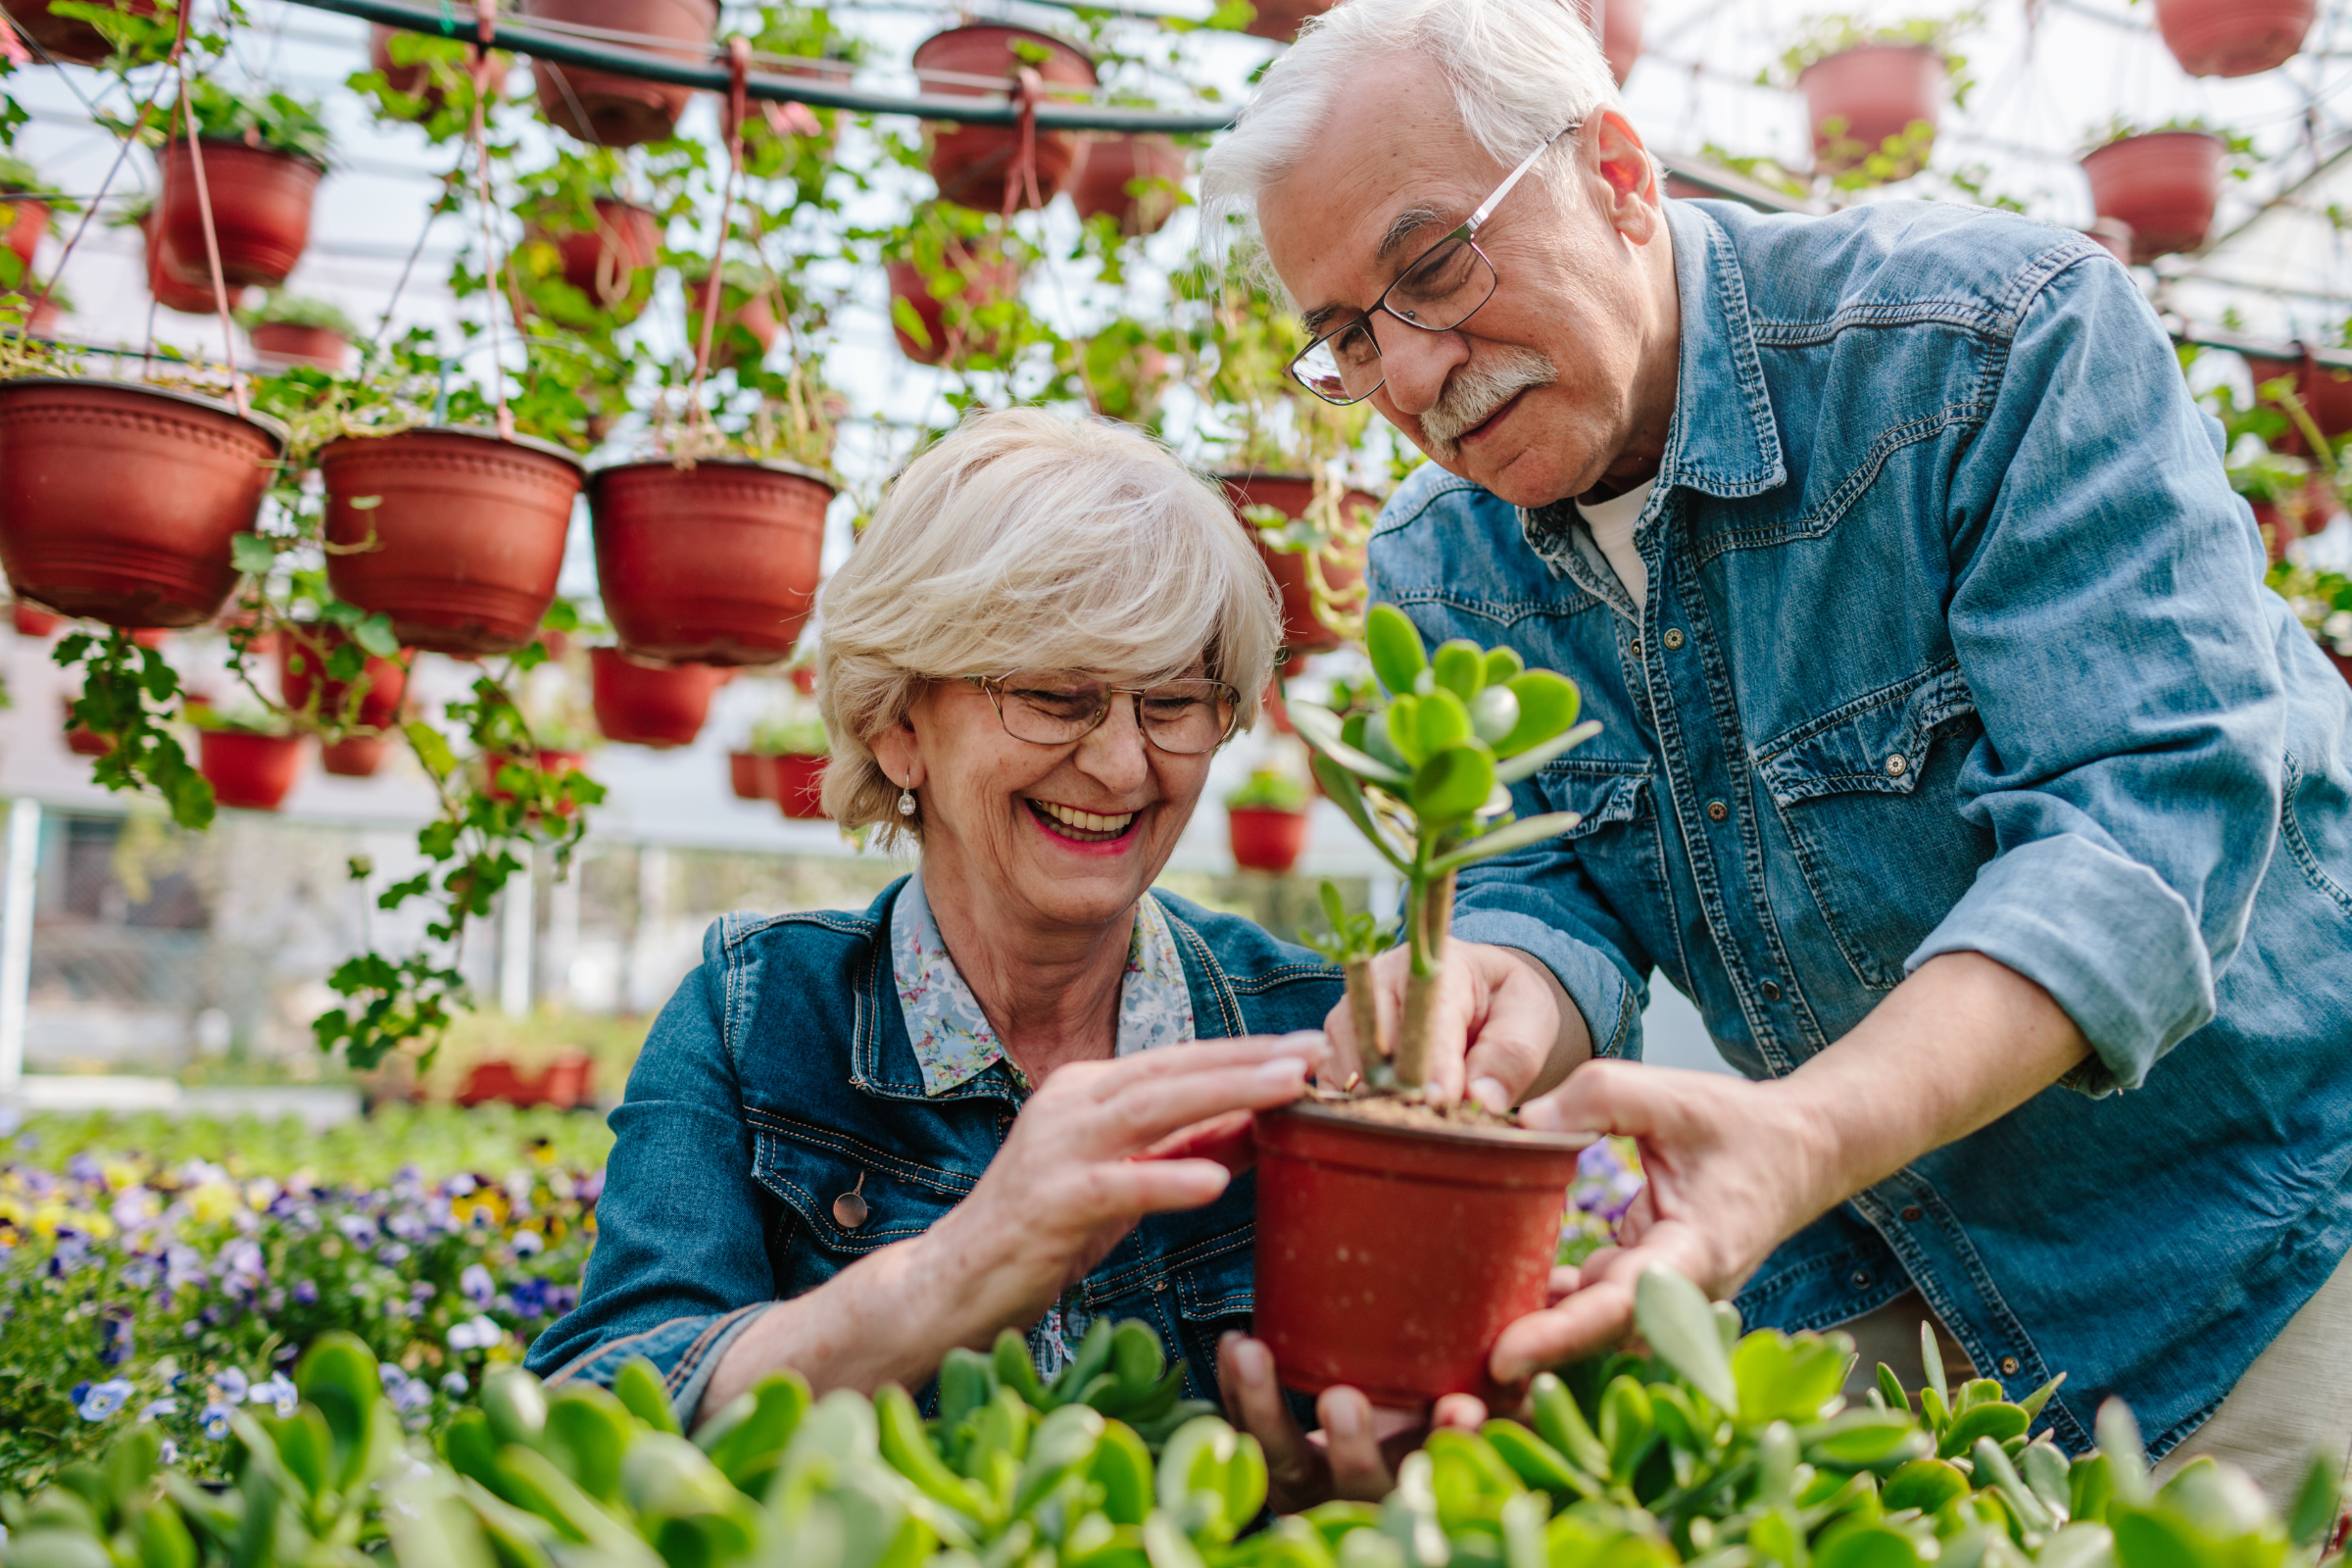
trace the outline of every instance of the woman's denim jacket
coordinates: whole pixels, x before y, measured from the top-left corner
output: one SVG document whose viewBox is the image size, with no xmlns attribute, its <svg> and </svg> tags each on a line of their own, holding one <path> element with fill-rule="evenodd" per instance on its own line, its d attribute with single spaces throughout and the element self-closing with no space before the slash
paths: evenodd
<svg viewBox="0 0 2352 1568">
<path fill-rule="evenodd" d="M 710 1376 L 735 1335 L 770 1304 L 813 1290 L 864 1254 L 923 1232 L 969 1193 L 1008 1134 L 1025 1096 L 1002 1061 L 937 1098 L 927 1098 L 892 976 L 889 910 L 903 878 L 864 910 L 726 916 L 706 933 L 703 964 L 684 980 L 655 1024 L 611 1122 L 617 1138 L 597 1210 L 597 1239 L 579 1305 L 533 1343 L 526 1364 L 544 1376 L 607 1382 L 628 1356 L 647 1356 L 664 1375 L 683 1421 L 692 1425 Z M 1146 1217 L 1065 1299 L 1080 1313 L 1144 1318 L 1187 1363 L 1192 1396 L 1211 1392 L 1218 1336 L 1247 1325 L 1252 1309 L 1253 1177 L 1245 1174 L 1203 1209 Z M 1343 991 L 1339 971 L 1248 921 L 1156 893 L 1182 956 L 1200 1038 L 1318 1029 Z M 835 1220 L 834 1199 L 855 1190 L 866 1200 L 867 1218 L 853 1231 Z"/>
<path fill-rule="evenodd" d="M 1576 1001 L 1601 1053 L 1634 1057 L 1652 969 L 1694 1000 L 1724 1056 L 1751 1077 L 1786 1074 L 1854 1027 L 1912 968 L 1955 950 L 1984 953 L 2048 988 L 2095 1050 L 2074 1081 L 1871 1187 L 1778 1250 L 1737 1298 L 1749 1322 L 1806 1329 L 1853 1319 L 1916 1285 L 1980 1368 L 2017 1396 L 2066 1371 L 2051 1416 L 2060 1442 L 2081 1448 L 2103 1397 L 2126 1397 L 2158 1453 L 2198 1425 L 2352 1245 L 2352 706 L 2345 683 L 2261 577 L 2264 546 L 2223 470 L 2219 425 L 2195 409 L 2167 336 L 2125 270 L 2080 234 L 1952 205 L 1879 202 L 1828 219 L 1766 218 L 1724 203 L 1668 201 L 1681 318 L 1680 378 L 1659 478 L 1636 532 L 1649 586 L 1639 611 L 1564 506 L 1523 513 L 1431 465 L 1392 498 L 1370 547 L 1372 585 L 1429 637 L 1501 642 L 1577 679 L 1599 736 L 1516 789 L 1518 810 L 1584 813 L 1563 841 L 1464 871 L 1454 934 L 1539 954 Z"/>
</svg>

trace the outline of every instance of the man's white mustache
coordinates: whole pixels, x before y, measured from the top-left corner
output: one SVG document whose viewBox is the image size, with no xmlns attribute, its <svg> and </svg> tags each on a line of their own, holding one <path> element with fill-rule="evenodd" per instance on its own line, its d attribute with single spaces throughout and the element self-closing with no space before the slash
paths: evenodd
<svg viewBox="0 0 2352 1568">
<path fill-rule="evenodd" d="M 1531 388 L 1552 384 L 1557 378 L 1557 368 L 1546 355 L 1530 348 L 1497 345 L 1475 352 L 1470 362 L 1448 378 L 1436 404 L 1418 417 L 1423 436 L 1433 445 L 1450 450 L 1462 435 L 1484 422 L 1512 398 Z"/>
</svg>

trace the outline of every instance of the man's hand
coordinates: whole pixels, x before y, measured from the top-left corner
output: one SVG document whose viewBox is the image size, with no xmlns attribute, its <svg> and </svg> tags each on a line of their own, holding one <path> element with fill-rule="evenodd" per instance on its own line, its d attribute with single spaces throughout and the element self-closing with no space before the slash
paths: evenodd
<svg viewBox="0 0 2352 1568">
<path fill-rule="evenodd" d="M 1444 947 L 1430 1083 L 1436 1096 L 1448 1103 L 1468 1096 L 1497 1113 L 1556 1083 L 1592 1053 L 1584 1020 L 1546 965 L 1514 949 L 1449 940 Z M 1399 946 L 1373 961 L 1374 991 L 1384 1035 L 1394 1041 L 1400 1024 L 1410 952 Z M 1345 1085 L 1361 1070 L 1365 1055 L 1345 1000 L 1328 1015 L 1325 1032 L 1333 1050 L 1323 1077 L 1327 1084 Z"/>
<path fill-rule="evenodd" d="M 1396 1465 L 1439 1426 L 1475 1434 L 1488 1418 L 1485 1403 L 1470 1395 L 1446 1396 L 1428 1412 L 1376 1408 L 1358 1390 L 1329 1388 L 1316 1399 L 1320 1431 L 1311 1437 L 1299 1429 L 1278 1386 L 1270 1350 L 1261 1341 L 1229 1332 L 1219 1346 L 1218 1377 L 1224 1409 L 1233 1425 L 1258 1439 L 1264 1452 L 1269 1478 L 1269 1503 L 1277 1512 L 1292 1513 L 1333 1498 L 1377 1502 L 1394 1490 Z"/>
</svg>

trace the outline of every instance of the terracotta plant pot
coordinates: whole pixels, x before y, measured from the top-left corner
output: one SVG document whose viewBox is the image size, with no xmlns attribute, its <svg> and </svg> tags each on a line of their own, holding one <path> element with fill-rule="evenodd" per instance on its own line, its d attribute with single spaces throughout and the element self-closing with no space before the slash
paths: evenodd
<svg viewBox="0 0 2352 1568">
<path fill-rule="evenodd" d="M 1250 527 L 1250 537 L 1275 579 L 1283 601 L 1284 647 L 1294 654 L 1329 651 L 1342 645 L 1342 635 L 1317 619 L 1303 555 L 1270 550 L 1262 543 L 1255 528 Z M 1271 506 L 1294 519 L 1304 515 L 1313 500 L 1314 480 L 1302 475 L 1228 474 L 1218 476 L 1238 514 L 1249 506 Z M 1351 588 L 1362 580 L 1362 552 L 1326 551 L 1320 561 L 1327 585 L 1336 591 Z M 1348 491 L 1344 506 L 1367 508 L 1377 515 L 1379 499 L 1363 491 Z"/>
<path fill-rule="evenodd" d="M 1947 70 L 1943 55 L 1932 46 L 1867 44 L 1819 60 L 1799 74 L 1797 85 L 1807 102 L 1817 168 L 1834 175 L 1858 167 L 1891 138 L 1904 137 L 1916 123 L 1935 129 Z"/>
<path fill-rule="evenodd" d="M 303 325 L 284 321 L 257 322 L 248 335 L 257 357 L 266 363 L 305 364 L 339 374 L 349 360 L 350 341 L 343 333 L 330 327 Z"/>
<path fill-rule="evenodd" d="M 1358 1389 L 1376 1403 L 1423 1408 L 1448 1392 L 1496 1396 L 1486 1366 L 1492 1348 L 1507 1324 L 1544 1306 L 1568 1187 L 1577 1170 L 1578 1141 L 1515 1130 L 1415 1129 L 1378 1124 L 1317 1106 L 1296 1106 L 1256 1117 L 1255 1325 L 1286 1387 L 1311 1394 L 1339 1384 Z"/>
<path fill-rule="evenodd" d="M 235 731 L 206 730 L 200 733 L 198 770 L 213 787 L 217 802 L 220 807 L 276 811 L 301 775 L 303 738 L 298 735 L 263 735 Z"/>
<path fill-rule="evenodd" d="M 598 572 L 605 605 L 620 647 L 647 661 L 729 665 L 772 664 L 789 657 L 812 605 L 818 585 L 825 514 L 835 489 L 816 472 L 778 463 L 705 461 L 684 469 L 659 460 L 601 468 L 589 486 Z"/>
<path fill-rule="evenodd" d="M 2337 653 L 2332 648 L 2324 646 L 2324 650 L 2340 674 L 2345 678 L 2348 683 L 2352 683 L 2352 656 Z"/>
<path fill-rule="evenodd" d="M 1163 181 L 1180 185 L 1187 173 L 1187 161 L 1181 149 L 1165 135 L 1105 135 L 1092 137 L 1071 195 L 1082 220 L 1108 213 L 1118 220 L 1122 234 L 1133 236 L 1156 232 L 1172 217 L 1177 205 L 1174 192 L 1155 184 L 1134 192 L 1128 187 L 1138 181 Z"/>
<path fill-rule="evenodd" d="M 1036 202 L 1019 169 L 1020 133 L 1016 126 L 930 122 L 926 127 L 929 143 L 928 165 L 943 200 L 989 213 L 1003 210 L 1009 181 L 1016 208 L 1050 203 L 1073 171 L 1079 144 L 1076 132 L 1036 130 L 1031 161 Z M 1022 69 L 1034 69 L 1046 87 L 1078 88 L 1076 95 L 1061 94 L 1061 101 L 1089 96 L 1098 82 L 1092 60 L 1071 45 L 1050 34 L 997 24 L 973 24 L 936 34 L 917 46 L 911 59 L 925 96 L 1004 96 L 1000 81 L 1015 77 Z M 1015 43 L 1045 52 L 1045 61 L 1033 66 L 1015 53 Z M 955 78 L 991 78 L 988 85 Z"/>
<path fill-rule="evenodd" d="M 1228 810 L 1231 853 L 1238 867 L 1280 875 L 1289 873 L 1303 851 L 1308 821 L 1306 813 L 1267 808 L 1236 808 Z"/>
<path fill-rule="evenodd" d="M 772 755 L 739 750 L 729 755 L 729 781 L 732 794 L 741 800 L 773 802 L 778 798 Z"/>
<path fill-rule="evenodd" d="M 2298 53 L 2317 11 L 2317 0 L 2156 0 L 2156 22 L 2164 41 L 2185 73 L 2193 76 L 2234 77 L 2270 71 Z"/>
<path fill-rule="evenodd" d="M 727 671 L 704 664 L 653 665 L 633 662 L 618 649 L 602 647 L 589 650 L 594 710 L 599 729 L 609 741 L 662 749 L 691 745 L 705 724 L 712 694 L 727 677 Z"/>
<path fill-rule="evenodd" d="M 18 257 L 23 269 L 22 281 L 28 281 L 40 240 L 47 231 L 51 211 L 46 201 L 30 198 L 24 198 L 0 204 L 0 218 L 7 220 L 5 243 Z"/>
<path fill-rule="evenodd" d="M 725 308 L 722 284 L 720 313 L 712 330 L 710 368 L 735 368 L 763 360 L 779 334 L 780 326 L 767 291 L 755 292 L 734 308 Z M 683 278 L 688 308 L 688 353 L 698 352 L 703 329 L 702 308 L 709 283 L 708 275 Z M 757 355 L 748 354 L 731 334 L 734 327 L 741 327 L 758 345 Z"/>
<path fill-rule="evenodd" d="M 563 278 L 602 309 L 614 310 L 631 295 L 637 274 L 656 266 L 661 238 L 660 222 L 650 210 L 616 199 L 599 198 L 594 203 L 595 226 L 586 230 L 573 230 L 548 236 L 559 252 Z"/>
<path fill-rule="evenodd" d="M 946 318 L 947 302 L 935 295 L 920 270 L 910 261 L 899 260 L 888 263 L 887 272 L 894 300 L 906 300 L 923 327 L 929 343 L 918 343 L 894 318 L 893 328 L 900 349 L 911 362 L 934 366 L 972 354 L 991 355 L 1000 347 L 994 332 L 964 338 L 959 327 L 952 329 Z M 963 282 L 952 297 L 975 307 L 1013 296 L 1019 288 L 1021 272 L 1018 263 L 1004 258 L 977 258 L 962 274 Z"/>
<path fill-rule="evenodd" d="M 265 490 L 286 443 L 281 429 L 208 399 L 130 383 L 39 377 L 0 384 L 0 563 L 18 593 L 63 613 L 128 627 L 192 626 L 213 618 L 236 582 L 229 538 L 254 526 Z"/>
<path fill-rule="evenodd" d="M 1603 13 L 1598 30 L 1603 53 L 1616 83 L 1623 87 L 1642 53 L 1645 9 L 1644 0 L 1581 0 L 1581 7 L 1589 28 L 1596 10 Z"/>
<path fill-rule="evenodd" d="M 39 639 L 45 639 L 54 635 L 63 622 L 63 618 L 19 600 L 12 610 L 14 628 L 19 635 Z"/>
<path fill-rule="evenodd" d="M 323 661 L 348 640 L 348 633 L 333 624 L 303 627 L 304 636 L 279 636 L 276 646 L 281 701 L 298 713 L 309 709 L 316 689 L 317 716 L 325 723 L 341 722 L 350 697 L 349 684 L 325 677 Z M 385 730 L 398 724 L 408 674 L 399 661 L 369 655 L 358 679 L 361 691 L 351 722 L 364 728 Z"/>
<path fill-rule="evenodd" d="M 335 742 L 320 745 L 322 771 L 334 776 L 364 778 L 374 776 L 380 768 L 392 743 L 386 737 L 352 735 Z"/>
<path fill-rule="evenodd" d="M 2144 265 L 2164 255 L 2195 250 L 2203 244 L 2213 221 L 2222 182 L 2224 146 L 2219 138 L 2199 131 L 2167 131 L 2119 139 L 2088 154 L 2082 161 L 2098 216 L 2116 218 L 2132 226 L 2132 262 Z"/>
<path fill-rule="evenodd" d="M 804 664 L 789 670 L 789 677 L 795 689 L 804 697 L 814 697 L 816 688 L 816 672 L 813 664 Z"/>
<path fill-rule="evenodd" d="M 593 1059 L 582 1053 L 564 1053 L 539 1073 L 525 1075 L 511 1061 L 500 1058 L 473 1063 L 455 1098 L 457 1103 L 466 1107 L 493 1102 L 525 1107 L 544 1105 L 569 1110 L 593 1102 Z"/>
<path fill-rule="evenodd" d="M 55 61 L 94 66 L 105 62 L 112 51 L 105 35 L 97 26 L 85 20 L 52 14 L 45 0 L 20 0 L 6 8 L 16 29 Z M 158 14 L 153 0 L 118 0 L 117 9 L 133 16 L 152 17 Z"/>
<path fill-rule="evenodd" d="M 191 269 L 172 248 L 168 237 L 162 234 L 152 215 L 140 224 L 144 241 L 146 276 L 152 297 L 166 309 L 192 315 L 211 315 L 217 311 L 217 302 L 208 270 Z M 227 303 L 233 312 L 247 291 L 232 284 L 227 290 Z"/>
<path fill-rule="evenodd" d="M 2292 374 L 2295 379 L 2295 394 L 2324 435 L 2331 439 L 2352 432 L 2352 368 L 2320 361 L 2308 349 L 2301 361 L 2245 356 L 2256 386 Z M 2298 428 L 2293 427 L 2273 445 L 2275 450 L 2295 455 L 2306 455 L 2308 446 Z"/>
<path fill-rule="evenodd" d="M 315 192 L 324 171 L 300 156 L 206 137 L 200 146 L 223 277 L 229 285 L 277 286 L 291 273 L 307 246 Z M 174 255 L 210 275 L 203 214 L 188 147 L 183 139 L 170 144 L 163 155 L 163 190 L 158 206 L 162 227 Z"/>
<path fill-rule="evenodd" d="M 502 654 L 529 644 L 554 597 L 574 497 L 582 486 L 582 466 L 570 454 L 545 443 L 452 427 L 427 427 L 384 437 L 338 439 L 318 455 L 327 497 L 326 539 L 339 546 L 373 542 L 377 548 L 328 556 L 328 578 L 337 596 L 371 612 L 387 614 L 403 646 L 454 654 Z"/>
<path fill-rule="evenodd" d="M 1295 40 L 1304 22 L 1329 10 L 1336 0 L 1253 0 L 1255 16 L 1245 30 L 1251 35 L 1287 43 Z"/>
<path fill-rule="evenodd" d="M 541 113 L 552 124 L 592 145 L 620 147 L 667 139 L 694 92 L 691 88 L 540 60 L 532 64 Z M 521 11 L 526 18 L 631 35 L 632 44 L 677 59 L 704 64 L 717 25 L 717 6 L 710 0 L 522 0 Z M 667 48 L 638 40 L 662 40 L 685 47 Z"/>
<path fill-rule="evenodd" d="M 798 820 L 814 820 L 827 818 L 820 798 L 827 757 L 783 753 L 769 759 L 776 789 L 775 799 L 784 816 Z"/>
<path fill-rule="evenodd" d="M 383 74 L 392 90 L 415 96 L 422 96 L 428 104 L 439 105 L 443 94 L 433 82 L 431 70 L 423 63 L 396 65 L 391 52 L 391 40 L 403 30 L 372 23 L 369 29 L 369 58 L 371 69 Z M 503 53 L 492 51 L 485 87 L 490 97 L 503 93 L 509 70 L 508 59 Z"/>
</svg>

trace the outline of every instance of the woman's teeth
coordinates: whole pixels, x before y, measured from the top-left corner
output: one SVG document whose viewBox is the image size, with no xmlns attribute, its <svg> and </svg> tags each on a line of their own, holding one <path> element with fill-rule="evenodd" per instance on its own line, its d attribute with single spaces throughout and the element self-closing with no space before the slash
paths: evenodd
<svg viewBox="0 0 2352 1568">
<path fill-rule="evenodd" d="M 1124 834 L 1135 819 L 1135 812 L 1105 815 L 1082 811 L 1053 803 L 1031 799 L 1025 803 L 1055 831 L 1083 842 L 1102 842 L 1116 838 Z"/>
</svg>

